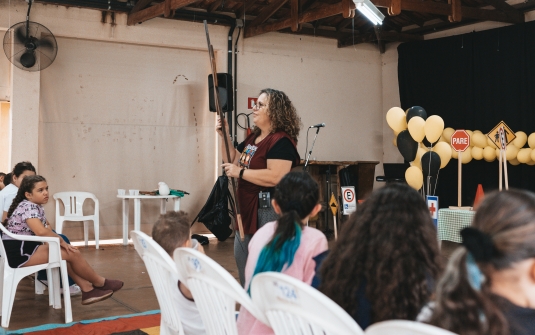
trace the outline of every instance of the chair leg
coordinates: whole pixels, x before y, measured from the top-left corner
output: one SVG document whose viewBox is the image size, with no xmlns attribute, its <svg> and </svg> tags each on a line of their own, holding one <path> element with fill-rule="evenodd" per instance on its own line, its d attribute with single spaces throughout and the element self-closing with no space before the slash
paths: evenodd
<svg viewBox="0 0 535 335">
<path fill-rule="evenodd" d="M 83 221 L 84 229 L 84 234 L 85 246 L 87 249 L 88 245 L 88 223 L 87 221 Z"/>
<path fill-rule="evenodd" d="M 55 291 L 56 287 L 54 285 L 54 279 L 52 271 L 52 269 L 46 269 L 47 274 L 48 286 L 49 302 L 49 306 L 54 306 L 55 304 L 54 298 L 55 296 Z"/>
<path fill-rule="evenodd" d="M 14 301 L 15 293 L 16 293 L 16 289 L 21 278 L 17 278 L 13 273 L 9 273 L 4 276 L 4 281 L 3 286 L 4 290 L 2 298 L 2 319 L 1 323 L 2 327 L 6 328 L 9 326 L 10 318 Z"/>
<path fill-rule="evenodd" d="M 94 218 L 94 231 L 95 239 L 96 249 L 99 249 L 99 218 L 97 217 L 98 218 Z"/>
<path fill-rule="evenodd" d="M 50 271 L 52 275 L 52 279 L 51 281 L 49 277 L 49 287 L 53 287 L 53 292 L 49 290 L 49 294 L 54 297 L 53 298 L 53 303 L 52 305 L 54 309 L 61 309 L 61 294 L 60 283 L 59 268 L 54 268 Z M 68 288 L 68 282 L 63 284 L 63 286 L 67 285 Z"/>
<path fill-rule="evenodd" d="M 69 288 L 68 284 L 67 285 L 63 285 L 63 296 L 65 308 L 65 323 L 69 323 L 73 321 L 72 314 L 72 310 L 70 294 Z M 61 264 L 60 271 L 63 284 L 64 283 L 68 283 L 67 265 L 66 261 L 62 259 Z"/>
<path fill-rule="evenodd" d="M 37 277 L 38 276 L 36 272 L 35 277 L 35 294 L 42 295 L 46 289 L 46 285 L 45 285 L 38 280 Z"/>
</svg>

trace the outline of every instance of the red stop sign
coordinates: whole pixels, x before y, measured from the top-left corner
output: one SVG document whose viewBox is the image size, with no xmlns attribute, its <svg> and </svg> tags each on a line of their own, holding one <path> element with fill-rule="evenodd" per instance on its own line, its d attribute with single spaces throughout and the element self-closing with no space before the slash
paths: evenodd
<svg viewBox="0 0 535 335">
<path fill-rule="evenodd" d="M 454 150 L 458 152 L 462 152 L 466 150 L 469 147 L 470 143 L 470 137 L 468 133 L 464 130 L 457 130 L 452 134 L 451 139 L 451 145 Z"/>
</svg>

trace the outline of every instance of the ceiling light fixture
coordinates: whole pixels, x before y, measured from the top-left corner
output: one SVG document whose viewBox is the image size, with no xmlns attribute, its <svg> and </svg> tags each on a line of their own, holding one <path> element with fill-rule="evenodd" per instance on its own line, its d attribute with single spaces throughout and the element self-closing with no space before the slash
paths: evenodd
<svg viewBox="0 0 535 335">
<path fill-rule="evenodd" d="M 353 0 L 358 10 L 375 25 L 381 25 L 385 17 L 373 3 L 369 0 Z"/>
</svg>

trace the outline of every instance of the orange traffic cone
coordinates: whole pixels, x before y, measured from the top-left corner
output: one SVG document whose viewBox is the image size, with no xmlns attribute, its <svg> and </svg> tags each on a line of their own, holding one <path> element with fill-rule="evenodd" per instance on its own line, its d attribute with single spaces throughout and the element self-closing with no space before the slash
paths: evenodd
<svg viewBox="0 0 535 335">
<path fill-rule="evenodd" d="M 473 206 L 474 210 L 477 209 L 477 208 L 484 197 L 484 193 L 483 188 L 481 184 L 478 184 Z"/>
</svg>

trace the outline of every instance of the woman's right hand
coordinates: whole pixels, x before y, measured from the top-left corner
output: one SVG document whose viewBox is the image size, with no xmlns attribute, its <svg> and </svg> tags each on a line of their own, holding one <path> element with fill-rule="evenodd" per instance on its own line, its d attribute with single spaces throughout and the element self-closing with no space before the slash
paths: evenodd
<svg viewBox="0 0 535 335">
<path fill-rule="evenodd" d="M 220 136 L 224 136 L 223 135 L 221 127 L 221 119 L 222 118 L 218 117 L 216 123 L 216 131 Z M 225 130 L 228 132 L 228 124 L 225 118 L 224 122 L 225 124 Z M 227 133 L 227 136 L 231 136 L 229 134 Z"/>
</svg>

